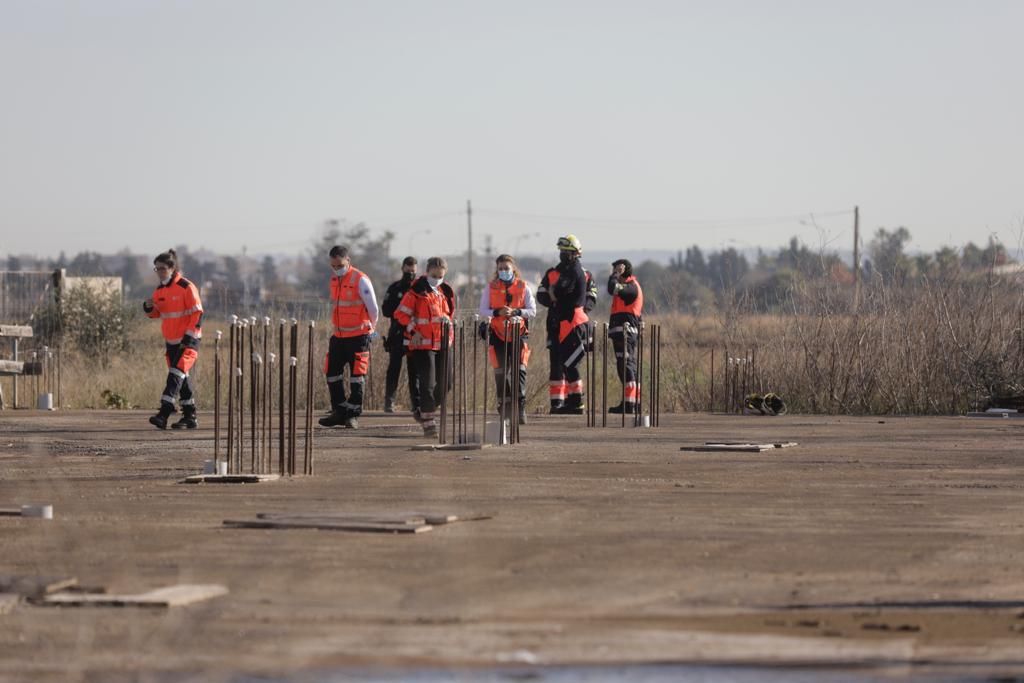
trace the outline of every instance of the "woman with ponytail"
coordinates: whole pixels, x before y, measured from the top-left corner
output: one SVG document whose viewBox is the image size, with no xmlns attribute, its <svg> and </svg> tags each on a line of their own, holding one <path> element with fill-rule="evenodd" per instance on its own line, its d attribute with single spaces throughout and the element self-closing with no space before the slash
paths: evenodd
<svg viewBox="0 0 1024 683">
<path fill-rule="evenodd" d="M 196 408 L 194 389 L 189 373 L 197 359 L 203 314 L 202 305 L 197 287 L 179 272 L 176 250 L 170 249 L 154 258 L 154 271 L 160 281 L 152 296 L 142 304 L 147 317 L 161 320 L 161 330 L 165 340 L 165 356 L 168 372 L 164 391 L 161 397 L 159 412 L 148 419 L 157 429 L 167 429 L 168 418 L 176 411 L 175 402 L 177 399 L 182 409 L 182 418 L 170 426 L 174 429 L 197 429 Z"/>
</svg>

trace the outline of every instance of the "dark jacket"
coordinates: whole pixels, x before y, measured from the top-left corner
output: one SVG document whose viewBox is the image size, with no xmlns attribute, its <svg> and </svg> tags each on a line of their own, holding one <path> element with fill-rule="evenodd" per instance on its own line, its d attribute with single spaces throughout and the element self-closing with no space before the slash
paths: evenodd
<svg viewBox="0 0 1024 683">
<path fill-rule="evenodd" d="M 596 306 L 598 292 L 596 283 L 591 272 L 582 268 L 578 260 L 570 264 L 560 264 L 547 270 L 544 274 L 536 293 L 537 302 L 549 309 L 546 319 L 546 330 L 548 342 L 558 339 L 559 324 L 562 318 L 559 317 L 562 306 L 551 309 L 552 301 L 551 291 L 555 288 L 555 296 L 563 306 L 562 295 L 565 288 L 556 289 L 563 279 L 576 281 L 575 266 L 583 272 L 584 280 L 583 291 L 584 301 L 582 305 L 584 312 L 588 313 Z M 570 269 L 574 274 L 569 278 L 563 278 L 562 273 Z M 572 319 L 572 307 L 568 311 L 568 319 Z"/>
<path fill-rule="evenodd" d="M 394 320 L 394 313 L 404 296 L 416 278 L 403 278 L 392 283 L 387 289 L 381 305 L 381 311 L 382 315 L 391 319 L 388 332 L 384 340 L 385 349 L 390 349 L 392 341 L 396 342 L 396 350 L 402 349 L 402 342 L 404 331 L 402 326 Z"/>
</svg>

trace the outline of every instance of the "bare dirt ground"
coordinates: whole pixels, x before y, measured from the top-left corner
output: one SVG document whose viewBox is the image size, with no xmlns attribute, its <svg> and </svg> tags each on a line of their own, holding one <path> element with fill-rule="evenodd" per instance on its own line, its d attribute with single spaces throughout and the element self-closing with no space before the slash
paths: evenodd
<svg viewBox="0 0 1024 683">
<path fill-rule="evenodd" d="M 0 618 L 0 680 L 220 680 L 366 667 L 409 668 L 660 662 L 848 667 L 890 675 L 926 672 L 978 676 L 1024 674 L 1024 419 L 665 416 L 661 429 L 586 429 L 582 418 L 537 416 L 524 428 L 521 446 L 470 452 L 413 452 L 408 447 L 424 441 L 408 417 L 366 416 L 359 431 L 317 429 L 317 476 L 255 485 L 181 485 L 213 453 L 210 416 L 196 433 L 157 432 L 140 412 L 6 413 L 0 414 L 0 504 L 53 503 L 54 521 L 0 517 L 0 574 L 63 574 L 124 594 L 176 583 L 224 583 L 231 593 L 201 604 L 171 609 L 17 607 Z M 222 520 L 270 512 L 433 510 L 494 515 L 490 520 L 453 524 L 415 535 L 224 528 Z M 679 446 L 713 440 L 798 440 L 799 447 L 762 453 L 680 453 Z"/>
</svg>

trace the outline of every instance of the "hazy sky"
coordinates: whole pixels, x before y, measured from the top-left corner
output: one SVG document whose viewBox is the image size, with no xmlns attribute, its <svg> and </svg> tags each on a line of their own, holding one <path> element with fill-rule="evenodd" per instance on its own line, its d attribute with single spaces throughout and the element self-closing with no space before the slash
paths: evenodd
<svg viewBox="0 0 1024 683">
<path fill-rule="evenodd" d="M 0 0 L 0 254 L 130 250 L 153 253 L 180 242 L 222 251 L 291 252 L 306 248 L 325 218 L 342 218 L 396 231 L 396 251 L 453 253 L 465 247 L 465 201 L 473 200 L 477 240 L 490 233 L 498 250 L 553 252 L 557 234 L 575 232 L 586 249 L 779 246 L 795 234 L 809 244 L 848 249 L 852 240 L 852 205 L 860 204 L 865 241 L 878 226 L 910 228 L 917 249 L 982 241 L 993 233 L 1016 253 L 1024 220 L 1024 1 L 759 1 L 440 0 L 290 1 Z"/>
</svg>

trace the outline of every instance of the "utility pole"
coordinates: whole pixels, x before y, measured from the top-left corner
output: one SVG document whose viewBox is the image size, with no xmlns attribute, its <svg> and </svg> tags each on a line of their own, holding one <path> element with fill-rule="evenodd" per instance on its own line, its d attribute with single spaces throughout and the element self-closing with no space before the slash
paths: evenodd
<svg viewBox="0 0 1024 683">
<path fill-rule="evenodd" d="M 859 206 L 854 206 L 854 213 L 853 273 L 854 277 L 854 293 L 853 308 L 856 313 L 859 305 L 860 269 L 859 242 Z"/>
<path fill-rule="evenodd" d="M 473 247 L 472 214 L 471 201 L 467 199 L 467 219 L 468 241 L 467 259 L 468 281 L 467 296 L 469 301 L 472 302 L 474 281 L 473 260 Z"/>
</svg>

